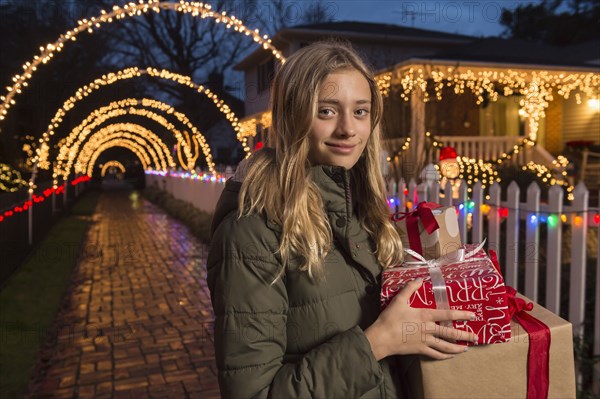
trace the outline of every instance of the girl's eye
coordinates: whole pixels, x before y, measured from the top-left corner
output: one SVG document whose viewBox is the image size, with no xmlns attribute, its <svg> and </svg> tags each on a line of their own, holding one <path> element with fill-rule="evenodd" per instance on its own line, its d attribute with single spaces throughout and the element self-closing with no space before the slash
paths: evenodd
<svg viewBox="0 0 600 399">
<path fill-rule="evenodd" d="M 333 109 L 325 108 L 319 110 L 319 115 L 326 116 L 332 116 L 334 113 Z"/>
<path fill-rule="evenodd" d="M 369 112 L 369 110 L 365 109 L 360 109 L 356 111 L 356 114 L 359 116 L 364 116 L 368 114 Z"/>
</svg>

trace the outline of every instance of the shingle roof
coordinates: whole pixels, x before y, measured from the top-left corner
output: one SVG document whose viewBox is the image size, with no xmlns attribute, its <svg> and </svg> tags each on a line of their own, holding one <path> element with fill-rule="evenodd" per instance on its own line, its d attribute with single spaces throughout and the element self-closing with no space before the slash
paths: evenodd
<svg viewBox="0 0 600 399">
<path fill-rule="evenodd" d="M 272 42 L 276 47 L 288 41 L 291 35 L 309 37 L 313 40 L 339 35 L 352 40 L 369 40 L 385 42 L 396 42 L 413 40 L 419 42 L 444 42 L 454 44 L 460 44 L 474 39 L 474 37 L 437 31 L 406 27 L 390 24 L 349 21 L 341 21 L 339 22 L 332 22 L 300 25 L 281 29 L 272 38 Z M 267 56 L 262 49 L 258 49 L 239 62 L 233 69 L 242 70 Z"/>
<path fill-rule="evenodd" d="M 478 38 L 470 36 L 389 24 L 347 21 L 300 25 L 280 30 L 272 39 L 275 46 L 289 38 L 290 34 L 303 35 L 316 38 L 323 36 L 339 34 L 346 37 L 350 40 L 365 40 L 398 42 L 415 40 L 422 41 L 445 42 L 452 45 L 430 55 L 426 59 L 437 60 L 446 60 L 515 64 L 581 67 L 595 67 L 600 66 L 600 40 L 594 40 L 584 43 L 568 46 L 556 46 L 513 39 L 507 39 L 498 37 Z M 257 50 L 240 62 L 234 69 L 241 70 L 256 63 L 258 59 L 266 57 L 262 50 Z M 411 54 L 406 54 L 406 58 L 411 58 Z"/>
<path fill-rule="evenodd" d="M 513 39 L 507 39 L 492 37 L 488 38 L 477 39 L 469 43 L 452 47 L 434 54 L 430 58 L 435 59 L 470 61 L 525 64 L 560 66 L 589 66 L 588 60 L 599 59 L 600 46 L 597 42 L 571 46 L 556 46 Z M 591 51 L 592 47 L 596 49 L 596 55 Z"/>
<path fill-rule="evenodd" d="M 364 22 L 350 21 L 340 21 L 338 22 L 329 22 L 294 26 L 290 28 L 286 28 L 286 30 L 295 29 L 304 29 L 354 33 L 375 34 L 384 34 L 388 36 L 399 36 L 421 38 L 448 39 L 471 39 L 474 37 L 460 34 L 455 34 L 439 31 L 422 29 L 396 25 L 390 24 Z"/>
</svg>

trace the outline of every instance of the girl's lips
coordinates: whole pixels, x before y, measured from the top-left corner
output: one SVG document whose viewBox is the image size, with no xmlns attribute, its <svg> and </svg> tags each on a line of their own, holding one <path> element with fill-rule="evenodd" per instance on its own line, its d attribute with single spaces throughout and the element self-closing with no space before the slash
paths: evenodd
<svg viewBox="0 0 600 399">
<path fill-rule="evenodd" d="M 348 154 L 352 152 L 356 146 L 356 145 L 343 144 L 329 143 L 325 143 L 330 149 L 332 151 L 336 153 L 344 154 Z"/>
</svg>

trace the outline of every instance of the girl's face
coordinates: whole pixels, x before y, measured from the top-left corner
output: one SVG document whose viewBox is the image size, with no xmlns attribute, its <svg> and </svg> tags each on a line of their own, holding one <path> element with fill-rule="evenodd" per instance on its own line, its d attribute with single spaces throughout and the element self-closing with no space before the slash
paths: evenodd
<svg viewBox="0 0 600 399">
<path fill-rule="evenodd" d="M 310 146 L 309 159 L 313 165 L 323 165 L 342 166 L 349 170 L 356 164 L 366 145 L 371 132 L 371 92 L 367 79 L 359 72 L 352 69 L 337 71 L 328 75 L 323 82 L 318 93 L 317 115 L 314 119 L 309 136 Z"/>
</svg>

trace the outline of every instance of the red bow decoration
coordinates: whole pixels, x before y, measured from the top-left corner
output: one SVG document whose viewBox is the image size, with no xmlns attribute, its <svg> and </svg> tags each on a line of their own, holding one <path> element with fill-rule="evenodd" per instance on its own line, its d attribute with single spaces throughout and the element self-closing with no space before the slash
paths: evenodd
<svg viewBox="0 0 600 399">
<path fill-rule="evenodd" d="M 421 255 L 423 255 L 423 251 L 419 235 L 419 231 L 418 224 L 420 220 L 428 234 L 431 234 L 439 228 L 439 226 L 431 210 L 441 207 L 439 204 L 430 202 L 421 202 L 413 212 L 398 212 L 392 215 L 392 221 L 397 222 L 406 219 L 407 232 L 409 241 L 410 248 Z"/>
<path fill-rule="evenodd" d="M 527 302 L 521 298 L 516 297 L 517 291 L 512 287 L 506 286 L 507 296 L 510 316 L 516 320 L 525 330 L 528 333 L 529 339 L 527 381 L 527 399 L 543 399 L 548 397 L 549 383 L 549 361 L 551 338 L 550 328 L 527 312 L 533 309 L 533 303 Z M 489 251 L 490 258 L 497 270 L 501 270 L 494 250 Z"/>
</svg>

